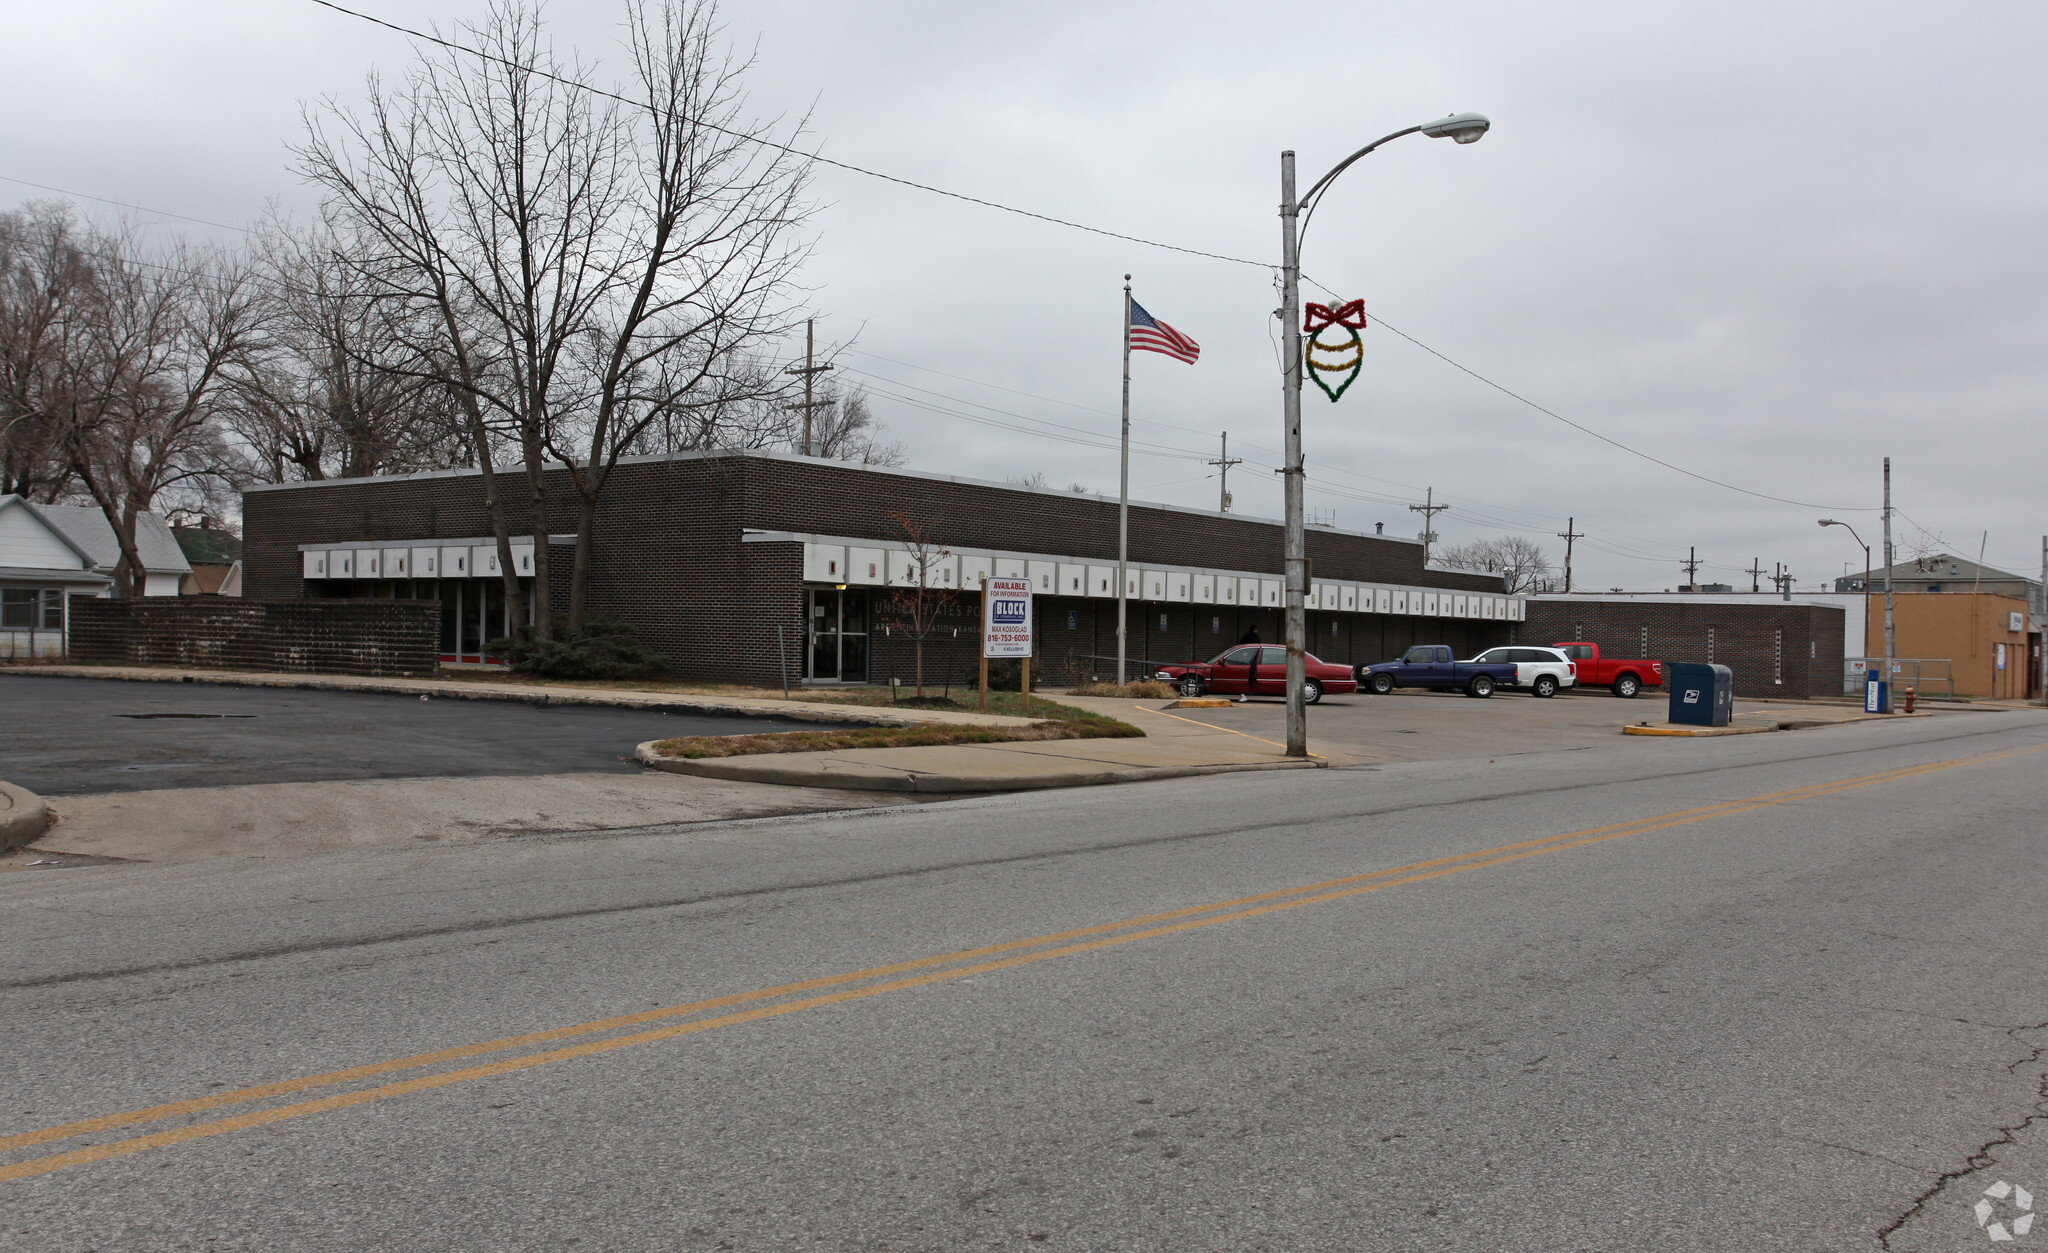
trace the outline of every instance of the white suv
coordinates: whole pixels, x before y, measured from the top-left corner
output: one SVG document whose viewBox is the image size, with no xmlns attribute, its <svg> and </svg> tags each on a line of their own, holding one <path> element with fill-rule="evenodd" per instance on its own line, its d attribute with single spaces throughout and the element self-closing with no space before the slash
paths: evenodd
<svg viewBox="0 0 2048 1253">
<path fill-rule="evenodd" d="M 1473 658 L 1475 662 L 1516 664 L 1517 674 L 1512 686 L 1543 698 L 1553 697 L 1559 689 L 1575 686 L 1577 666 L 1561 650 L 1549 647 L 1507 646 L 1490 649 Z"/>
</svg>

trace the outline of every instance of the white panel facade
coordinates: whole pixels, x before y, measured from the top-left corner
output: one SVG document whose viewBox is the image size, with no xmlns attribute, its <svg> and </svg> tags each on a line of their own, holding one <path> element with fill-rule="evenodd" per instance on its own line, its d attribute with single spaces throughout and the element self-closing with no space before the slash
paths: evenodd
<svg viewBox="0 0 2048 1253">
<path fill-rule="evenodd" d="M 804 548 L 803 577 L 806 582 L 839 584 L 846 581 L 846 546 L 811 543 L 805 543 Z"/>
<path fill-rule="evenodd" d="M 1026 563 L 1026 573 L 1036 595 L 1053 595 L 1058 593 L 1058 564 L 1053 562 L 1033 560 Z"/>
<path fill-rule="evenodd" d="M 523 577 L 532 577 L 535 571 L 534 548 L 531 541 L 521 542 L 516 540 L 510 545 L 516 575 Z"/>
<path fill-rule="evenodd" d="M 500 577 L 501 573 L 498 551 L 495 544 L 472 546 L 470 564 L 471 577 L 486 578 Z"/>
<path fill-rule="evenodd" d="M 875 586 L 886 582 L 886 570 L 884 550 L 873 548 L 849 547 L 847 553 L 848 582 L 857 585 Z"/>
<path fill-rule="evenodd" d="M 996 575 L 995 559 L 986 555 L 969 555 L 958 558 L 960 570 L 961 586 L 978 594 L 984 577 L 992 577 Z"/>
<path fill-rule="evenodd" d="M 1126 598 L 1142 599 L 1146 572 L 1126 566 L 1124 594 Z"/>
<path fill-rule="evenodd" d="M 1177 572 L 1168 572 L 1166 579 L 1166 598 L 1169 602 L 1184 603 L 1191 602 L 1193 575 L 1189 572 Z"/>
<path fill-rule="evenodd" d="M 1469 607 L 1471 598 L 1465 595 L 1454 595 L 1453 600 L 1453 607 L 1450 615 L 1461 618 L 1469 616 Z"/>
<path fill-rule="evenodd" d="M 1437 593 L 1431 592 L 1421 592 L 1420 597 L 1421 606 L 1418 612 L 1423 616 L 1436 616 L 1439 611 L 1439 597 Z M 1414 593 L 1411 593 L 1411 602 L 1416 598 Z"/>
<path fill-rule="evenodd" d="M 329 554 L 321 551 L 307 551 L 302 553 L 303 577 L 310 579 L 327 578 Z"/>
<path fill-rule="evenodd" d="M 411 551 L 411 567 L 414 578 L 436 579 L 440 577 L 440 549 L 436 547 L 414 547 Z"/>
<path fill-rule="evenodd" d="M 1266 579 L 1259 580 L 1260 598 L 1259 604 L 1264 607 L 1280 607 L 1283 588 L 1280 580 Z"/>
<path fill-rule="evenodd" d="M 1360 610 L 1360 592 L 1364 592 L 1367 598 L 1365 608 L 1370 610 L 1370 589 L 1361 589 L 1354 585 L 1345 585 L 1340 592 L 1339 610 L 1347 613 Z"/>
<path fill-rule="evenodd" d="M 1193 576 L 1192 583 L 1192 595 L 1194 603 L 1203 604 L 1216 604 L 1217 578 L 1213 575 L 1202 574 Z"/>
<path fill-rule="evenodd" d="M 381 568 L 384 578 L 411 578 L 410 548 L 387 548 L 382 550 L 381 559 Z"/>
<path fill-rule="evenodd" d="M 1114 567 L 1096 566 L 1092 565 L 1087 568 L 1087 594 L 1091 596 L 1115 598 L 1116 571 Z"/>
<path fill-rule="evenodd" d="M 354 549 L 353 577 L 360 579 L 375 579 L 380 577 L 381 550 L 377 549 Z"/>
<path fill-rule="evenodd" d="M 1026 562 L 1022 557 L 999 556 L 994 559 L 994 572 L 997 578 L 1025 578 L 1027 573 Z"/>
<path fill-rule="evenodd" d="M 1057 566 L 1058 594 L 1066 596 L 1085 596 L 1089 594 L 1089 582 L 1088 569 L 1085 565 L 1061 563 Z"/>
</svg>

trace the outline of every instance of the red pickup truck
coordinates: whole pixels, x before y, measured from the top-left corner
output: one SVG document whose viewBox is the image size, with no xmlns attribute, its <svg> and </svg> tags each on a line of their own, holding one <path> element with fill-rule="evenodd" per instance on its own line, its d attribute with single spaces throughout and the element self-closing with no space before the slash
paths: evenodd
<svg viewBox="0 0 2048 1253">
<path fill-rule="evenodd" d="M 1588 642 L 1561 642 L 1554 645 L 1576 664 L 1577 686 L 1581 689 L 1597 686 L 1607 686 L 1619 697 L 1634 698 L 1643 687 L 1661 687 L 1663 679 L 1661 662 L 1652 660 L 1619 660 L 1601 657 L 1599 645 Z"/>
</svg>

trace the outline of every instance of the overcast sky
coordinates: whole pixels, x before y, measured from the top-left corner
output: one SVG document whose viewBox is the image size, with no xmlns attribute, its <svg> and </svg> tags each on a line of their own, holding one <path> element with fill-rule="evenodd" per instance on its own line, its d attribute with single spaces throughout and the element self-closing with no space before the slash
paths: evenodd
<svg viewBox="0 0 2048 1253">
<path fill-rule="evenodd" d="M 1278 152 L 1297 150 L 1304 187 L 1350 151 L 1387 132 L 1457 110 L 1488 113 L 1495 129 L 1478 145 L 1407 137 L 1352 167 L 1320 208 L 1303 253 L 1306 273 L 1446 356 L 1568 419 L 1703 476 L 1803 505 L 1758 499 L 1674 473 L 1563 425 L 1375 325 L 1366 332 L 1365 373 L 1339 404 L 1304 396 L 1310 504 L 1342 527 L 1413 535 L 1424 488 L 1452 507 L 1436 524 L 1444 542 L 1526 533 L 1559 557 L 1568 515 L 1587 533 L 1574 562 L 1580 586 L 1674 587 L 1689 545 L 1707 562 L 1701 578 L 1748 585 L 1750 562 L 1787 563 L 1807 588 L 1863 561 L 1836 515 L 1879 544 L 1880 457 L 1892 455 L 1902 554 L 1926 531 L 1991 565 L 2037 574 L 2048 511 L 2041 492 L 2048 164 L 2040 116 L 2048 9 L 2035 4 L 1381 5 L 828 3 L 732 0 L 723 9 L 731 41 L 758 54 L 750 98 L 761 115 L 811 114 L 814 142 L 836 159 L 1128 234 L 1261 261 L 1278 258 Z M 876 388 L 876 409 L 916 469 L 994 479 L 1037 472 L 1115 494 L 1117 417 L 1122 274 L 1147 308 L 1203 345 L 1197 366 L 1140 352 L 1133 367 L 1133 497 L 1214 508 L 1217 437 L 1230 431 L 1236 512 L 1277 517 L 1280 413 L 1273 272 L 1092 236 L 825 169 L 811 283 L 824 337 L 859 337 L 845 376 Z M 11 8 L 1 64 L 3 198 L 46 196 L 30 182 L 232 225 L 313 201 L 287 164 L 305 100 L 359 97 L 367 70 L 400 71 L 414 55 L 406 39 L 300 0 L 177 4 L 76 0 Z M 616 0 L 561 0 L 548 9 L 558 44 L 616 65 Z M 363 0 L 351 6 L 417 26 L 479 17 L 482 4 Z M 1048 434 L 1024 434 L 964 419 L 963 412 Z M 225 232 L 154 218 L 202 237 Z"/>
</svg>

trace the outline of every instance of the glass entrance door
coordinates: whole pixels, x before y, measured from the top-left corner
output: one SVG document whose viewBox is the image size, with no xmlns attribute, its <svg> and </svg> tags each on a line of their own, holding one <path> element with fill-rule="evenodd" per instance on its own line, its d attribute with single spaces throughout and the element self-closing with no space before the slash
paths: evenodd
<svg viewBox="0 0 2048 1253">
<path fill-rule="evenodd" d="M 813 681 L 857 683 L 867 682 L 868 593 L 862 589 L 811 589 L 807 594 L 807 624 L 806 678 Z"/>
</svg>

